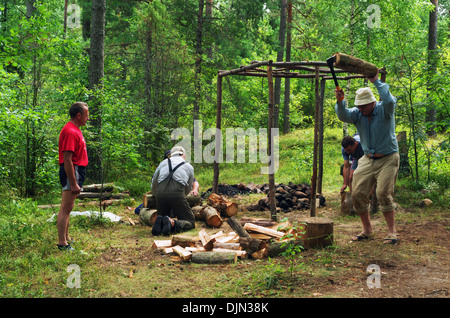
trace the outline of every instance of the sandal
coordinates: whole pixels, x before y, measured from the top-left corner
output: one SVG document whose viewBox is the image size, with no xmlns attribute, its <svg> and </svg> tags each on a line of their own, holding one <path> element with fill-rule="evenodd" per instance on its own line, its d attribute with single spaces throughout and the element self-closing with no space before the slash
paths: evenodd
<svg viewBox="0 0 450 318">
<path fill-rule="evenodd" d="M 398 241 L 398 239 L 396 235 L 388 235 L 384 240 L 384 244 L 387 244 L 396 245 Z"/>
<path fill-rule="evenodd" d="M 361 232 L 361 233 L 352 237 L 352 241 L 358 241 L 367 240 L 372 238 L 372 234 L 365 234 Z"/>
</svg>

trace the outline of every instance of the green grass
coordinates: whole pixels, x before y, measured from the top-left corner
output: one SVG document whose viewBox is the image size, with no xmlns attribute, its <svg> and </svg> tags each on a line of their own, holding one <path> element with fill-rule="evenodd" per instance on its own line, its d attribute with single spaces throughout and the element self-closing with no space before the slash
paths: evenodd
<svg viewBox="0 0 450 318">
<path fill-rule="evenodd" d="M 81 217 L 71 220 L 70 234 L 77 240 L 75 253 L 62 253 L 56 249 L 56 224 L 47 221 L 56 211 L 52 209 L 38 209 L 36 201 L 11 197 L 1 201 L 0 210 L 0 297 L 30 297 L 34 298 L 47 297 L 280 297 L 309 297 L 322 288 L 329 288 L 331 280 L 342 280 L 341 288 L 355 285 L 354 281 L 345 277 L 354 274 L 354 268 L 360 268 L 362 260 L 370 261 L 375 255 L 385 263 L 410 261 L 418 264 L 437 257 L 446 250 L 431 242 L 424 251 L 413 245 L 403 245 L 395 255 L 377 246 L 374 254 L 361 248 L 343 244 L 347 239 L 348 233 L 336 232 L 337 245 L 326 249 L 306 252 L 297 258 L 278 257 L 274 259 L 246 260 L 222 267 L 172 262 L 168 255 L 160 255 L 151 248 L 153 238 L 150 233 L 151 229 L 145 226 L 131 226 L 124 223 L 114 223 L 97 218 L 90 219 Z M 448 219 L 448 209 L 449 189 L 439 186 L 450 172 L 433 168 L 435 172 L 434 179 L 421 187 L 409 179 L 398 180 L 395 199 L 406 212 L 398 215 L 399 224 L 410 227 L 420 222 L 440 222 Z M 275 176 L 276 183 L 310 183 L 313 154 L 312 129 L 294 131 L 280 138 L 280 167 Z M 339 210 L 338 192 L 342 182 L 339 170 L 342 159 L 340 153 L 341 130 L 337 129 L 326 129 L 324 139 L 324 170 L 323 187 L 329 213 Z M 268 176 L 260 173 L 260 164 L 224 164 L 220 165 L 220 182 L 231 184 L 242 182 L 268 183 Z M 133 210 L 141 201 L 142 193 L 148 191 L 150 176 L 135 176 L 119 181 L 122 188 L 130 190 L 136 200 L 108 208 L 110 212 L 123 216 L 135 217 Z M 203 192 L 212 186 L 213 173 L 211 165 L 193 164 Z M 70 274 L 66 270 L 71 263 L 81 267 L 82 288 L 67 288 L 67 280 Z M 335 222 L 345 229 L 348 225 L 360 223 L 353 217 L 336 215 Z M 431 208 L 419 208 L 417 203 L 426 196 L 436 202 Z M 248 203 L 257 201 L 261 195 L 242 197 L 241 202 Z M 250 216 L 265 217 L 264 213 L 255 212 Z M 346 294 L 352 298 L 360 288 L 355 288 L 355 294 Z M 58 202 L 59 197 L 53 197 L 52 202 Z"/>
</svg>

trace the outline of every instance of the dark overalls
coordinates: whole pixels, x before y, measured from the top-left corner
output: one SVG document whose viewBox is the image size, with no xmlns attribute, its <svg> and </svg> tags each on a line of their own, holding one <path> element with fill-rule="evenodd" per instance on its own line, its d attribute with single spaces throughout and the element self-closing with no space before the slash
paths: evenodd
<svg viewBox="0 0 450 318">
<path fill-rule="evenodd" d="M 169 167 L 169 176 L 164 180 L 158 184 L 156 196 L 156 206 L 158 215 L 165 216 L 170 216 L 171 209 L 177 219 L 172 230 L 173 233 L 177 233 L 189 230 L 195 228 L 195 218 L 186 197 L 185 188 L 182 184 L 176 181 L 172 178 L 175 171 L 186 162 L 184 161 L 179 164 L 172 170 L 171 160 L 167 158 Z"/>
</svg>

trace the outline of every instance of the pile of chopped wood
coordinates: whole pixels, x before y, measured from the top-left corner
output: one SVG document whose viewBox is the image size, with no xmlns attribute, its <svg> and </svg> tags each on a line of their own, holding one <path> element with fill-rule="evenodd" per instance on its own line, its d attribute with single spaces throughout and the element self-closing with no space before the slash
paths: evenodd
<svg viewBox="0 0 450 318">
<path fill-rule="evenodd" d="M 226 234 L 221 231 L 210 236 L 204 228 L 200 230 L 197 237 L 192 237 L 184 235 L 173 235 L 170 240 L 154 240 L 152 247 L 159 250 L 163 253 L 173 255 L 173 261 L 190 261 L 194 263 L 207 264 L 220 264 L 234 262 L 239 259 L 273 257 L 278 255 L 288 248 L 290 242 L 294 244 L 303 244 L 302 237 L 297 235 L 296 231 L 288 221 L 281 224 L 265 219 L 242 218 L 239 222 L 234 217 L 230 217 L 225 220 L 234 231 L 230 232 Z M 292 233 L 292 237 L 287 236 Z"/>
<path fill-rule="evenodd" d="M 299 184 L 295 184 L 290 181 L 288 185 L 281 183 L 275 185 L 275 201 L 276 207 L 283 212 L 290 212 L 294 210 L 310 209 L 311 191 L 311 186 L 305 183 Z M 247 210 L 252 211 L 261 211 L 270 210 L 269 201 L 269 195 L 263 199 L 259 200 L 257 204 L 251 205 L 247 207 Z M 318 195 L 316 205 L 319 206 L 325 206 L 325 197 Z M 262 192 L 268 194 L 269 192 L 269 186 L 266 184 L 256 187 Z"/>
<path fill-rule="evenodd" d="M 246 185 L 243 183 L 233 185 L 229 185 L 225 183 L 221 183 L 218 185 L 218 189 L 217 194 L 224 195 L 230 197 L 232 197 L 241 194 L 248 194 L 255 191 L 253 191 L 251 186 Z M 213 190 L 214 189 L 210 188 L 208 190 L 201 194 L 202 198 L 207 198 L 212 192 L 213 194 Z"/>
</svg>

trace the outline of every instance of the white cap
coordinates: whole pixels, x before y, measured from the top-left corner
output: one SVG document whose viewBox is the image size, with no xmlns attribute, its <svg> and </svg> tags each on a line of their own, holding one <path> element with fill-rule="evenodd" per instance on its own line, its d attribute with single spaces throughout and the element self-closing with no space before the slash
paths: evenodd
<svg viewBox="0 0 450 318">
<path fill-rule="evenodd" d="M 185 152 L 185 151 L 183 147 L 179 146 L 176 146 L 172 148 L 170 152 L 170 157 L 173 157 L 175 155 L 180 155 L 180 156 L 186 153 Z"/>
<path fill-rule="evenodd" d="M 355 106 L 360 106 L 368 104 L 374 102 L 376 102 L 376 99 L 374 95 L 369 87 L 365 87 L 357 90 L 355 94 L 356 94 L 355 99 Z"/>
</svg>

